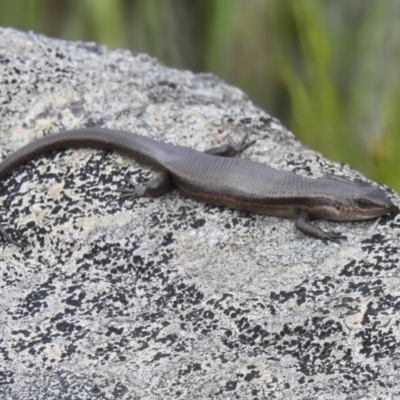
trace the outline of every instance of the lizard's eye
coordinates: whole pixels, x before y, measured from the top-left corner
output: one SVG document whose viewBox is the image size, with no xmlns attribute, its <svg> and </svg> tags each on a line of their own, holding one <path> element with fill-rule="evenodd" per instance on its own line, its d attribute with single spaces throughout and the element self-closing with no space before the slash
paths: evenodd
<svg viewBox="0 0 400 400">
<path fill-rule="evenodd" d="M 357 200 L 355 201 L 357 205 L 360 209 L 364 209 L 373 208 L 375 205 L 372 203 L 368 201 L 364 200 Z"/>
</svg>

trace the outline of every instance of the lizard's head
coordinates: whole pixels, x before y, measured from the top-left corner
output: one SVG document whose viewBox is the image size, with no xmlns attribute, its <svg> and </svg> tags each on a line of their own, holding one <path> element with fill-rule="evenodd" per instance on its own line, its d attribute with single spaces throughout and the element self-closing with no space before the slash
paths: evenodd
<svg viewBox="0 0 400 400">
<path fill-rule="evenodd" d="M 366 219 L 381 216 L 390 213 L 395 207 L 394 205 L 383 190 L 379 188 L 363 182 L 359 182 L 355 191 L 351 199 L 355 216 L 361 219 Z"/>
<path fill-rule="evenodd" d="M 375 218 L 389 213 L 396 208 L 392 202 L 381 188 L 374 186 L 369 183 L 358 180 L 352 181 L 342 177 L 332 175 L 321 178 L 329 180 L 331 185 L 334 184 L 336 193 L 331 204 L 329 205 L 330 219 L 345 220 L 361 220 Z"/>
</svg>

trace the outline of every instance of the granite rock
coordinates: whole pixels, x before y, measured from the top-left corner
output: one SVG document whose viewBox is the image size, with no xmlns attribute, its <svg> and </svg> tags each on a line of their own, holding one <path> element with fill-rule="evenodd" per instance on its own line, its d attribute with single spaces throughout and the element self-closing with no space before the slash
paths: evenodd
<svg viewBox="0 0 400 400">
<path fill-rule="evenodd" d="M 174 191 L 155 199 L 125 199 L 116 190 L 129 178 L 142 183 L 152 178 L 152 170 L 118 153 L 84 149 L 54 152 L 26 163 L 1 180 L 0 191 L 0 219 L 7 230 L 15 229 L 15 237 L 23 237 L 28 244 L 23 250 L 0 239 L 0 398 L 8 399 L 335 399 L 400 398 L 400 295 L 399 246 L 400 217 L 397 213 L 375 220 L 351 223 L 315 222 L 324 229 L 342 231 L 349 239 L 326 245 L 297 231 L 292 220 L 249 214 L 197 202 Z M 305 176 L 316 177 L 329 173 L 364 179 L 357 171 L 326 159 L 302 145 L 280 122 L 255 106 L 245 94 L 214 76 L 167 68 L 149 56 L 124 50 L 110 50 L 97 44 L 56 40 L 32 33 L 2 28 L 0 34 L 0 158 L 38 137 L 67 128 L 99 126 L 121 129 L 201 150 L 244 136 L 259 140 L 240 156 Z M 399 205 L 398 195 L 386 188 L 395 205 Z"/>
</svg>

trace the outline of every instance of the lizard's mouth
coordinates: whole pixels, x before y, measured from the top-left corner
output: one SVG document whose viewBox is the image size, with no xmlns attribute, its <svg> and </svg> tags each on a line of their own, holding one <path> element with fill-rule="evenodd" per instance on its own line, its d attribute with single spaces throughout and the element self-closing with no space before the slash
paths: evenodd
<svg viewBox="0 0 400 400">
<path fill-rule="evenodd" d="M 389 206 L 371 206 L 367 208 L 359 208 L 356 210 L 350 210 L 349 213 L 352 216 L 347 220 L 361 220 L 374 218 L 382 216 L 390 213 L 397 208 L 392 204 Z"/>
<path fill-rule="evenodd" d="M 357 206 L 354 207 L 340 204 L 332 205 L 320 205 L 312 209 L 311 214 L 315 216 L 315 218 L 335 220 L 342 221 L 350 221 L 365 220 L 374 218 L 382 216 L 390 213 L 394 210 L 399 209 L 390 202 L 390 203 L 384 205 L 370 204 L 369 203 L 368 208 L 364 203 L 362 207 Z"/>
</svg>

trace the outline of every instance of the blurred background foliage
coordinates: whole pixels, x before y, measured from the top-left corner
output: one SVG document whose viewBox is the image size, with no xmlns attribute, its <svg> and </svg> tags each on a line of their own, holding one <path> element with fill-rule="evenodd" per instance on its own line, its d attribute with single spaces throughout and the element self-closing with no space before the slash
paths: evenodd
<svg viewBox="0 0 400 400">
<path fill-rule="evenodd" d="M 399 162 L 400 158 L 400 113 L 398 109 L 400 97 L 399 61 L 400 51 L 400 2 L 396 0 L 133 0 L 0 0 L 0 25 L 39 32 L 55 37 L 99 42 L 111 47 L 125 47 L 153 55 L 169 66 L 193 70 L 212 72 L 245 91 L 255 103 L 280 120 L 303 142 L 332 159 L 348 163 L 375 180 L 386 183 L 400 192 Z"/>
</svg>

